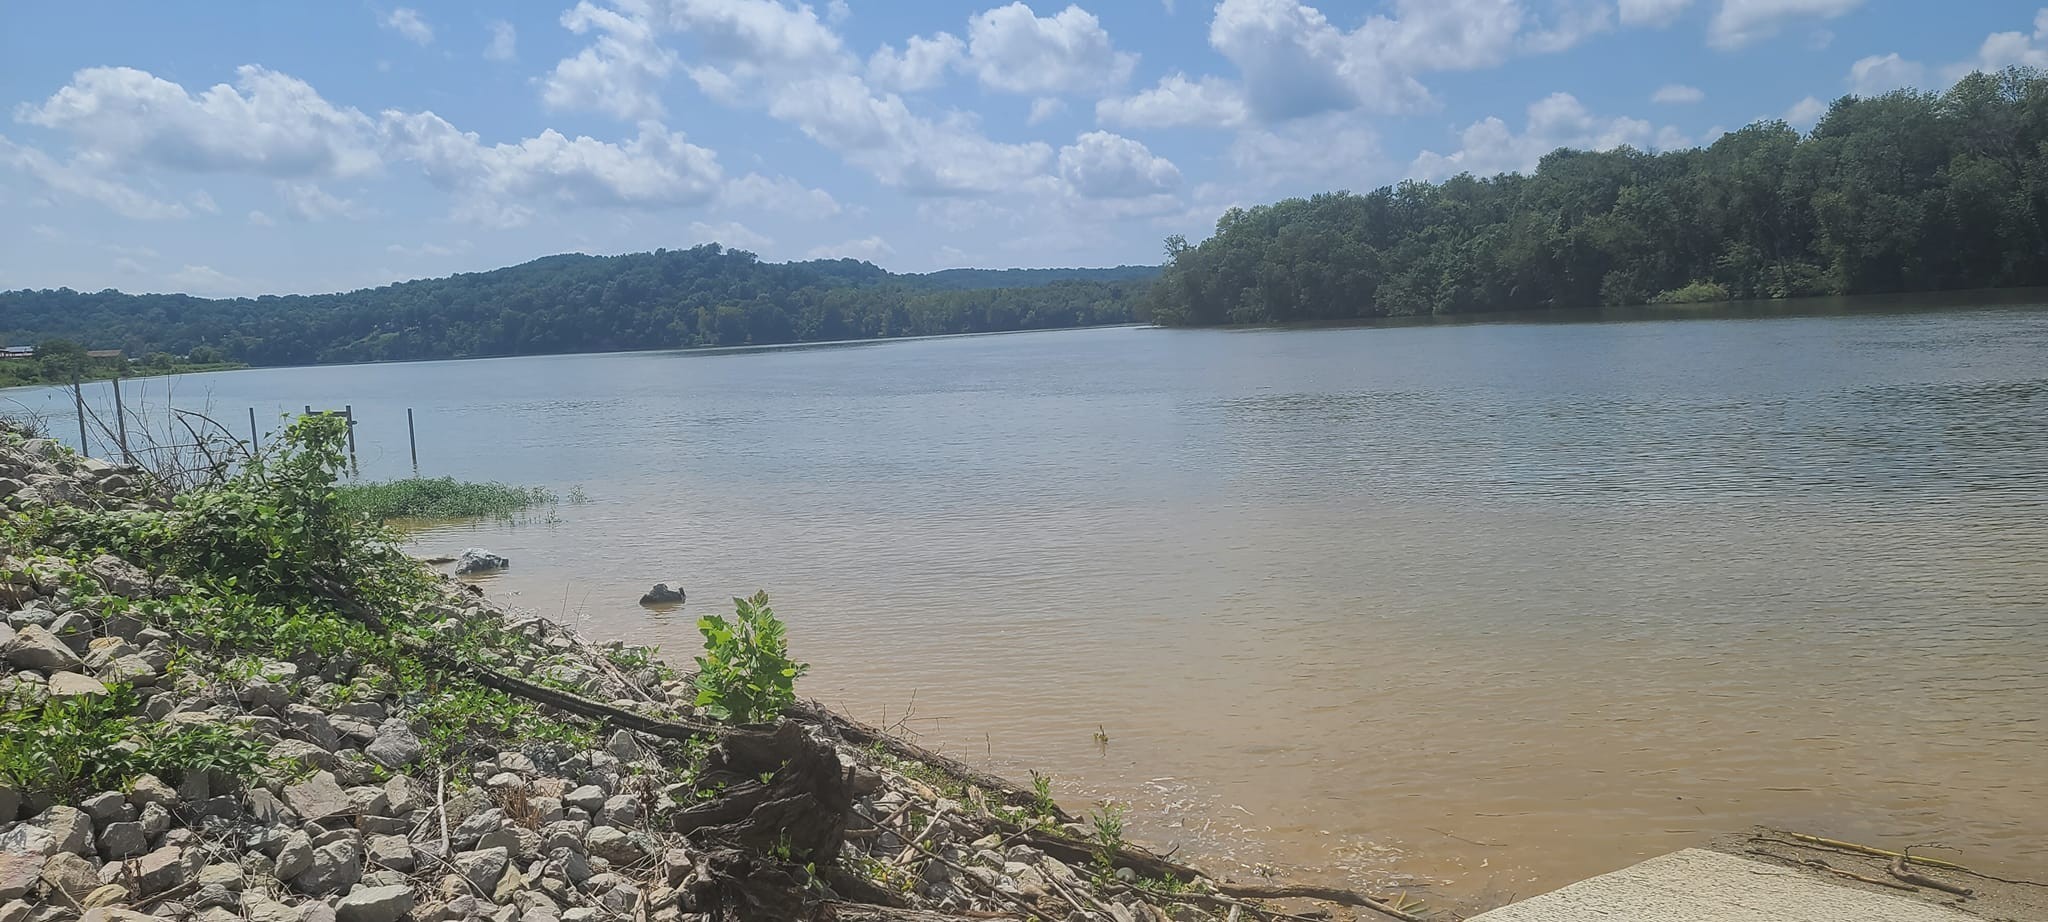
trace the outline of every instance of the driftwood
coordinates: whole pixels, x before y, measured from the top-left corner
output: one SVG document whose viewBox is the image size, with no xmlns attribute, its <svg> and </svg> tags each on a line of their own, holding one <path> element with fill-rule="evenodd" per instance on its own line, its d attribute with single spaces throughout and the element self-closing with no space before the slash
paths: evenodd
<svg viewBox="0 0 2048 922">
<path fill-rule="evenodd" d="M 1908 869 L 1906 863 L 1907 855 L 1902 855 L 1891 860 L 1888 870 L 1893 877 L 1905 883 L 1937 890 L 1964 897 L 1968 897 L 1974 894 L 1973 890 L 1944 882 Z"/>
<path fill-rule="evenodd" d="M 1962 865 L 1938 859 L 1906 854 L 1854 843 L 1783 830 L 1771 830 L 1801 842 L 1853 853 L 1876 857 L 1903 859 L 1911 863 L 1971 873 L 1976 873 Z"/>
<path fill-rule="evenodd" d="M 950 913 L 832 901 L 821 905 L 817 918 L 822 922 L 984 922 L 988 920 L 1021 920 L 1025 917 L 1005 914 L 989 914 L 968 912 Z"/>
<path fill-rule="evenodd" d="M 785 715 L 801 721 L 826 726 L 847 742 L 857 745 L 879 745 L 883 750 L 900 759 L 924 763 L 973 786 L 1013 807 L 1035 807 L 1038 802 L 1036 794 L 1009 781 L 829 710 L 814 701 L 802 701 L 784 710 Z M 1052 808 L 1054 819 L 1061 823 L 1075 822 L 1075 818 L 1054 804 Z"/>
</svg>

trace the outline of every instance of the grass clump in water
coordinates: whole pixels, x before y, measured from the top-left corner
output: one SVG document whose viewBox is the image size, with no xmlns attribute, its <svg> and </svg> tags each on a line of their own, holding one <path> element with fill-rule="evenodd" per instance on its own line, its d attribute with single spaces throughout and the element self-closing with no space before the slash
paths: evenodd
<svg viewBox="0 0 2048 922">
<path fill-rule="evenodd" d="M 343 484 L 336 487 L 338 505 L 346 512 L 381 521 L 406 518 L 479 518 L 512 519 L 536 509 L 550 509 L 559 502 L 555 492 L 543 487 L 522 487 L 493 482 L 465 482 L 442 476 L 438 478 L 413 478 L 384 482 Z"/>
</svg>

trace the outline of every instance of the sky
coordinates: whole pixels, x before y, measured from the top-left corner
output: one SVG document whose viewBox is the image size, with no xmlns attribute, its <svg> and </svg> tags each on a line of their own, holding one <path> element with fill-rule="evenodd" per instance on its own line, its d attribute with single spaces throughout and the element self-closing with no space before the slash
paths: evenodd
<svg viewBox="0 0 2048 922">
<path fill-rule="evenodd" d="M 1223 210 L 1325 191 L 1529 168 L 1557 146 L 1665 150 L 1700 144 L 1760 118 L 1811 128 L 1832 98 L 1911 86 L 1938 91 L 1972 69 L 2048 64 L 2048 10 L 2037 0 L 1329 0 L 1102 0 L 1071 4 L 758 0 L 454 0 L 170 3 L 81 1 L 0 5 L 0 289 L 64 287 L 229 296 L 345 290 L 508 265 L 559 252 L 613 254 L 718 242 L 775 260 L 854 256 L 895 271 L 1158 263 L 1167 234 L 1205 238 Z"/>
</svg>

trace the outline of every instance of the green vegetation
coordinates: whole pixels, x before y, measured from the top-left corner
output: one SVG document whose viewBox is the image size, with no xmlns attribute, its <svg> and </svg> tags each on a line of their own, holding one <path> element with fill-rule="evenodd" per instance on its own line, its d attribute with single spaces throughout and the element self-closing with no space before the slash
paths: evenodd
<svg viewBox="0 0 2048 922">
<path fill-rule="evenodd" d="M 1099 877 L 1106 878 L 1115 873 L 1115 860 L 1124 847 L 1124 834 L 1128 811 L 1128 807 L 1112 802 L 1106 802 L 1100 810 L 1090 813 L 1091 834 L 1090 843 L 1093 870 Z"/>
<path fill-rule="evenodd" d="M 88 356 L 85 346 L 66 339 L 46 339 L 36 346 L 33 357 L 0 359 L 0 388 L 70 383 L 75 376 L 82 381 L 102 380 L 118 376 L 126 378 L 223 370 L 244 367 L 241 363 L 225 361 L 216 350 L 201 346 L 183 360 L 164 352 L 154 352 L 139 362 L 121 358 Z M 0 295 L 0 302 L 4 302 L 6 295 Z"/>
<path fill-rule="evenodd" d="M 1560 150 L 1544 156 L 1533 175 L 1457 176 L 1439 183 L 1408 182 L 1362 195 L 1339 192 L 1224 213 L 1213 237 L 1197 246 L 1170 237 L 1167 267 L 1147 298 L 1151 318 L 1162 324 L 1264 323 L 1641 303 L 1706 298 L 1775 297 L 2048 285 L 2048 75 L 2023 68 L 1966 77 L 1942 95 L 1908 91 L 1839 99 L 1805 137 L 1779 120 L 1750 125 L 1705 147 L 1652 155 L 1629 149 L 1600 153 Z"/>
<path fill-rule="evenodd" d="M 1680 288 L 1662 292 L 1651 298 L 1651 303 L 1682 304 L 1709 303 L 1729 301 L 1731 296 L 1727 287 L 1721 283 L 1706 281 L 1697 281 Z"/>
<path fill-rule="evenodd" d="M 736 618 L 733 622 L 715 614 L 699 618 L 698 629 L 705 639 L 705 654 L 696 658 L 698 695 L 695 703 L 716 719 L 743 725 L 772 720 L 795 701 L 794 682 L 810 668 L 788 658 L 785 625 L 773 614 L 766 592 L 759 592 L 751 598 L 735 598 Z"/>
<path fill-rule="evenodd" d="M 54 504 L 0 520 L 0 546 L 63 554 L 79 566 L 106 553 L 179 580 L 184 590 L 164 598 L 134 599 L 108 594 L 93 577 L 75 572 L 69 586 L 74 599 L 110 617 L 125 615 L 172 631 L 182 644 L 172 656 L 181 682 L 234 682 L 263 674 L 265 660 L 288 661 L 311 654 L 361 664 L 346 687 L 320 686 L 334 700 L 395 693 L 408 702 L 432 761 L 456 760 L 471 748 L 535 739 L 584 748 L 594 743 L 586 724 L 548 715 L 535 706 L 434 668 L 411 651 L 426 646 L 475 665 L 545 674 L 564 657 L 533 636 L 508 630 L 497 618 L 464 618 L 446 587 L 402 552 L 388 531 L 343 507 L 335 483 L 345 463 L 343 421 L 314 415 L 292 423 L 279 444 L 216 483 L 183 491 L 169 509 L 96 509 Z M 0 705 L 8 749 L 0 754 L 0 772 L 18 769 L 100 784 L 109 736 L 130 728 L 92 715 Z M 225 736 L 217 739 L 171 740 L 141 747 L 134 765 L 170 770 L 212 752 L 227 761 L 199 767 L 236 768 L 243 758 Z M 342 595 L 384 619 L 378 632 L 343 613 Z M 90 753 L 81 769 L 69 769 L 75 750 Z M 42 743 L 49 728 L 75 728 Z"/>
<path fill-rule="evenodd" d="M 0 344 L 64 337 L 142 355 L 158 351 L 268 365 L 789 343 L 1055 328 L 1130 322 L 1152 270 L 1130 267 L 1114 270 L 956 270 L 925 276 L 892 274 L 865 262 L 843 259 L 780 264 L 763 263 L 752 253 L 711 245 L 601 258 L 563 254 L 508 268 L 336 294 L 211 300 L 179 295 L 51 290 L 0 292 Z"/>
<path fill-rule="evenodd" d="M 127 685 L 112 685 L 106 694 L 48 698 L 37 702 L 9 702 L 0 708 L 0 779 L 18 791 L 69 800 L 102 790 L 119 789 L 146 772 L 175 785 L 191 773 L 215 770 L 234 778 L 252 779 L 263 760 L 262 749 L 229 725 L 214 723 L 166 724 L 132 718 L 138 697 Z"/>
<path fill-rule="evenodd" d="M 343 512 L 380 521 L 403 518 L 491 518 L 505 520 L 537 507 L 553 507 L 557 502 L 556 494 L 546 488 L 512 486 L 493 482 L 481 483 L 457 481 L 451 477 L 415 478 L 384 482 L 339 484 L 336 488 L 336 502 Z"/>
</svg>

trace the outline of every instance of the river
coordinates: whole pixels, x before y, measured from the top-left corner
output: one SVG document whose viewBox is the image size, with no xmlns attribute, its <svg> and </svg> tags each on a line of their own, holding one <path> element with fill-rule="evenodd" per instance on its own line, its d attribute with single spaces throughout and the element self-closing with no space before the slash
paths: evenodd
<svg viewBox="0 0 2048 922">
<path fill-rule="evenodd" d="M 423 473 L 581 489 L 590 499 L 527 525 L 433 525 L 414 536 L 421 552 L 484 545 L 514 560 L 488 587 L 498 597 L 605 637 L 660 644 L 682 663 L 696 646 L 693 616 L 765 587 L 812 670 L 802 689 L 871 722 L 902 726 L 936 748 L 1016 774 L 1045 769 L 1072 810 L 1109 796 L 1133 805 L 1135 837 L 1228 867 L 1266 863 L 1290 874 L 1423 889 L 1468 906 L 1532 893 L 1759 822 L 1888 845 L 1943 842 L 1966 864 L 2040 875 L 2048 844 L 2048 307 L 2007 305 L 1917 313 L 1603 323 L 1504 323 L 1328 330 L 1174 331 L 1126 328 L 749 351 L 590 355 L 247 371 L 128 383 L 130 404 L 206 408 L 239 426 L 306 405 L 355 408 L 363 477 L 407 475 L 406 408 L 415 410 Z M 648 613 L 635 599 L 657 579 L 689 588 L 683 613 Z M 69 395 L 17 390 L 0 396 L 61 415 Z"/>
</svg>

